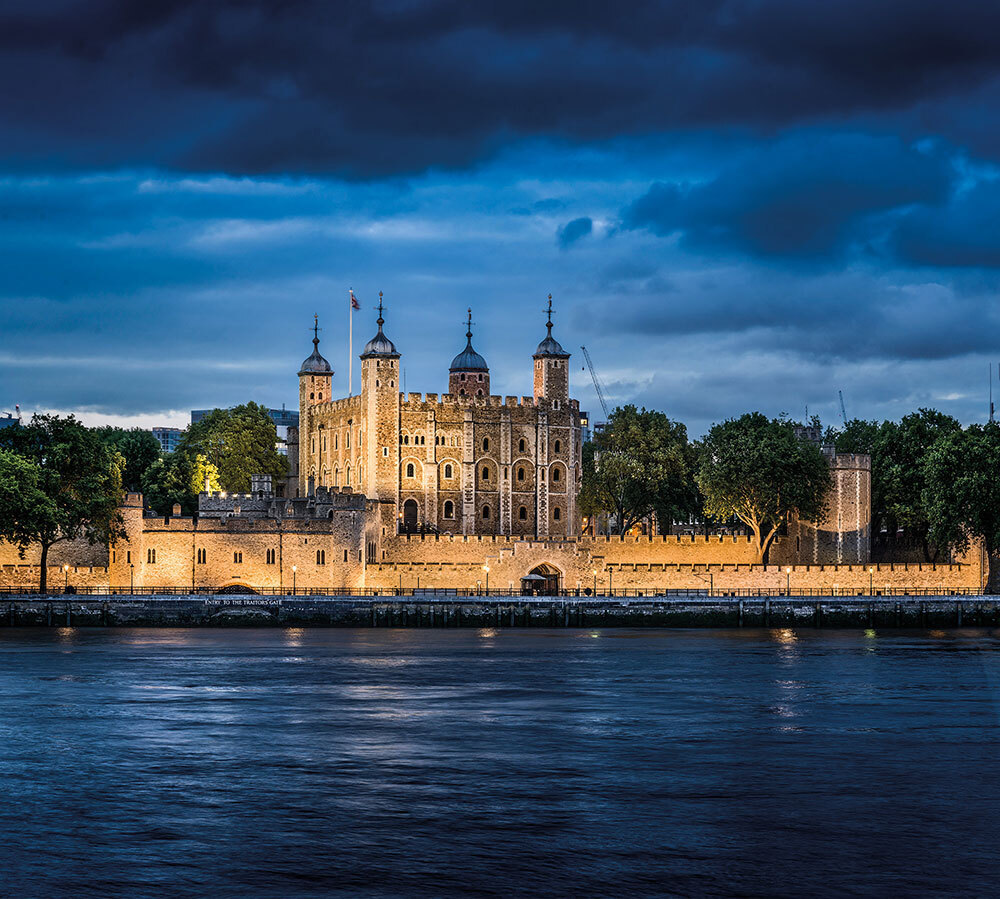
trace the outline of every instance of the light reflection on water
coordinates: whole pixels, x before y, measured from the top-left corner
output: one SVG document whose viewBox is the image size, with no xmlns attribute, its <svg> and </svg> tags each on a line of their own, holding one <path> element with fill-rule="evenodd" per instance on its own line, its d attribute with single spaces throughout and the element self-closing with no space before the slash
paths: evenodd
<svg viewBox="0 0 1000 899">
<path fill-rule="evenodd" d="M 696 631 L 456 629 L 115 630 L 0 630 L 1 867 L 5 894 L 32 896 L 257 896 L 510 894 L 681 895 L 988 894 L 994 891 L 994 848 L 1000 811 L 997 640 L 989 631 L 925 632 L 788 630 Z"/>
</svg>

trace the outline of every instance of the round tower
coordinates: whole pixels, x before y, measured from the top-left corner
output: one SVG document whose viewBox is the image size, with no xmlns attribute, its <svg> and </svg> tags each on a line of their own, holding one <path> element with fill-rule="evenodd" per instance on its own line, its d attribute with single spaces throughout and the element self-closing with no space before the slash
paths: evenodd
<svg viewBox="0 0 1000 899">
<path fill-rule="evenodd" d="M 552 335 L 552 297 L 549 293 L 547 313 L 547 335 L 539 345 L 533 355 L 534 363 L 534 399 L 544 398 L 554 401 L 567 401 L 569 397 L 569 359 L 571 354 L 565 352 L 559 343 Z"/>
<path fill-rule="evenodd" d="M 490 396 L 489 368 L 485 360 L 472 346 L 472 320 L 471 309 L 469 309 L 467 323 L 467 343 L 465 349 L 452 360 L 449 372 L 449 393 L 458 396 Z"/>
</svg>

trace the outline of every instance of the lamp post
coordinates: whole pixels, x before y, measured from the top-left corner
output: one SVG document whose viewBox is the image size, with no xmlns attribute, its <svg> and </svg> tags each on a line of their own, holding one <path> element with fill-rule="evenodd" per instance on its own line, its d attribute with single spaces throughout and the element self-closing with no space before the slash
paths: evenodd
<svg viewBox="0 0 1000 899">
<path fill-rule="evenodd" d="M 873 596 L 873 580 L 874 568 L 870 567 L 868 571 L 870 576 L 869 592 L 869 596 Z"/>
<path fill-rule="evenodd" d="M 477 580 L 477 589 L 476 591 L 477 595 L 481 595 L 482 582 L 483 581 Z"/>
<path fill-rule="evenodd" d="M 593 593 L 595 597 L 597 593 L 597 572 L 595 568 L 592 572 L 594 580 Z"/>
<path fill-rule="evenodd" d="M 134 593 L 134 563 L 129 563 L 130 571 L 130 593 Z"/>
<path fill-rule="evenodd" d="M 68 575 L 69 565 L 65 563 L 63 567 L 64 573 L 64 593 L 68 591 Z"/>
<path fill-rule="evenodd" d="M 786 596 L 790 596 L 790 579 L 791 567 L 786 567 Z"/>
<path fill-rule="evenodd" d="M 488 583 L 489 571 L 489 566 L 484 564 L 483 569 L 485 573 L 485 593 L 488 597 L 489 593 L 489 587 Z"/>
<path fill-rule="evenodd" d="M 609 596 L 613 596 L 613 582 L 612 584 L 613 576 L 613 572 L 609 567 L 608 571 L 609 575 Z"/>
<path fill-rule="evenodd" d="M 296 580 L 297 566 L 293 564 L 292 568 L 293 576 L 293 595 L 297 594 L 296 593 Z"/>
</svg>

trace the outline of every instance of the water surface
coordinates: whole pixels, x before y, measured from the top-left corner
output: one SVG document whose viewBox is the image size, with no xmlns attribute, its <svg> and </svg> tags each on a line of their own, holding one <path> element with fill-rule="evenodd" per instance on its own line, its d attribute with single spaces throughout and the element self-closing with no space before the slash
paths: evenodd
<svg viewBox="0 0 1000 899">
<path fill-rule="evenodd" d="M 990 632 L 739 631 L 38 629 L 0 631 L 0 886 L 3 895 L 74 897 L 411 895 L 979 895 L 995 893 L 1000 811 L 997 638 Z"/>
</svg>

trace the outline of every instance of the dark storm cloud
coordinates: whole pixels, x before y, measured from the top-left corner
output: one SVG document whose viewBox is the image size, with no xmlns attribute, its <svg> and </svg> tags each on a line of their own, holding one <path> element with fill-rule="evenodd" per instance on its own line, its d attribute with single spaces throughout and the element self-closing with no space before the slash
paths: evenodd
<svg viewBox="0 0 1000 899">
<path fill-rule="evenodd" d="M 0 97 L 6 161 L 26 167 L 141 165 L 236 172 L 312 172 L 367 176 L 469 165 L 513 142 L 530 137 L 586 142 L 698 128 L 778 129 L 799 123 L 877 113 L 910 116 L 922 132 L 932 120 L 956 144 L 982 137 L 977 115 L 955 115 L 953 98 L 991 86 L 1000 72 L 1000 6 L 968 0 L 804 3 L 797 0 L 634 3 L 625 11 L 605 2 L 392 2 L 364 3 L 286 2 L 81 0 L 56 4 L 7 3 L 0 15 L 0 76 L 8 87 Z"/>
<path fill-rule="evenodd" d="M 592 233 L 593 227 L 592 219 L 588 217 L 579 217 L 567 223 L 558 230 L 557 239 L 559 245 L 562 249 L 566 249 L 574 243 Z"/>
<path fill-rule="evenodd" d="M 953 177 L 949 161 L 942 153 L 908 147 L 895 138 L 825 134 L 793 138 L 764 146 L 721 171 L 713 180 L 689 186 L 657 183 L 622 213 L 625 228 L 646 228 L 662 236 L 680 233 L 682 245 L 697 251 L 738 250 L 757 256 L 796 259 L 833 259 L 841 257 L 852 243 L 865 239 L 864 225 L 871 216 L 914 204 L 939 206 L 946 200 Z"/>
</svg>

